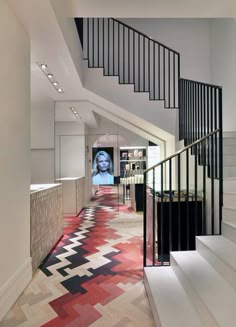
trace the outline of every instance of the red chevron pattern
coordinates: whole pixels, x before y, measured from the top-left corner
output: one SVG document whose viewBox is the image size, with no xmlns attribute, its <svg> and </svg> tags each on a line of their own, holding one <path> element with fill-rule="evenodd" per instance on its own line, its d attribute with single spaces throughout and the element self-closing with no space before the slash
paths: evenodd
<svg viewBox="0 0 236 327">
<path fill-rule="evenodd" d="M 30 290 L 26 291 L 19 300 L 20 303 L 31 300 L 31 311 L 39 309 L 41 305 L 44 309 L 39 316 L 20 315 L 20 323 L 14 323 L 14 308 L 5 319 L 2 326 L 30 326 L 59 327 L 66 326 L 70 327 L 103 326 L 154 326 L 142 282 L 143 275 L 142 268 L 142 217 L 134 213 L 122 204 L 118 211 L 116 189 L 109 187 L 100 188 L 90 206 L 85 208 L 79 217 L 65 217 L 64 236 L 57 246 L 42 264 L 40 268 L 39 281 L 33 281 Z M 44 289 L 38 294 L 33 294 L 42 284 Z M 49 286 L 51 291 L 54 286 L 56 290 L 57 297 L 49 292 Z M 45 297 L 49 297 L 46 304 Z M 42 312 L 46 312 L 44 318 Z"/>
</svg>

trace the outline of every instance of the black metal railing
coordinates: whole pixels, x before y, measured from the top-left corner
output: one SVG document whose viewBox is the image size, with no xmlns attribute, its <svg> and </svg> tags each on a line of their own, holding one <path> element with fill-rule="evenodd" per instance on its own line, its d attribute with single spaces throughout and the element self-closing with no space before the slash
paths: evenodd
<svg viewBox="0 0 236 327">
<path fill-rule="evenodd" d="M 222 138 L 222 88 L 218 86 L 200 82 L 181 78 L 179 82 L 180 89 L 179 90 L 180 94 L 179 111 L 179 139 L 184 140 L 184 144 L 188 145 L 205 136 L 217 129 L 220 128 L 220 133 L 214 136 L 214 157 L 212 170 L 214 170 L 214 178 L 219 178 L 219 159 L 218 152 L 222 152 L 222 148 L 220 148 L 220 141 Z M 207 152 L 208 168 L 209 166 L 208 176 L 210 176 L 211 163 L 210 160 L 210 146 Z M 198 158 L 199 164 L 201 164 L 202 158 L 202 148 L 200 147 L 198 154 Z"/>
<path fill-rule="evenodd" d="M 214 145 L 216 135 L 222 144 L 220 138 L 221 130 L 217 129 L 182 149 L 175 154 L 158 163 L 144 172 L 144 266 L 150 266 L 168 264 L 170 251 L 189 250 L 195 250 L 195 236 L 208 234 L 212 235 L 221 233 L 222 208 L 222 197 L 220 191 L 222 188 L 222 152 L 217 152 L 220 176 L 215 180 L 214 170 L 211 168 L 209 179 L 207 173 L 209 164 L 213 165 L 216 147 Z M 198 160 L 197 153 L 201 150 L 202 159 L 201 166 L 198 165 Z M 210 149 L 210 159 L 207 161 L 208 149 Z M 196 155 L 191 156 L 191 151 Z"/>
<path fill-rule="evenodd" d="M 149 92 L 149 100 L 163 100 L 165 108 L 178 108 L 179 104 L 178 93 L 178 86 L 180 74 L 180 56 L 178 52 L 151 38 L 122 22 L 112 18 L 83 18 L 83 47 L 84 59 L 88 60 L 88 66 L 94 68 L 104 68 L 104 76 L 119 76 L 119 83 L 124 84 L 134 84 L 134 92 Z M 77 23 L 77 27 L 80 26 L 80 35 L 82 34 L 81 29 L 81 24 Z"/>
</svg>

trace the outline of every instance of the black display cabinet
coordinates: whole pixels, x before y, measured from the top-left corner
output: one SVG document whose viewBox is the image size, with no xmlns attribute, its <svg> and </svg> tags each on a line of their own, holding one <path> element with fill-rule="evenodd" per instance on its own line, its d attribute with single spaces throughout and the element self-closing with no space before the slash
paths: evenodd
<svg viewBox="0 0 236 327">
<path fill-rule="evenodd" d="M 160 198 L 157 202 L 157 223 L 158 229 L 157 233 L 158 237 L 158 261 L 169 261 L 169 251 L 176 251 L 195 250 L 195 235 L 203 235 L 203 227 L 204 223 L 202 219 L 202 200 L 200 197 L 196 202 L 192 200 L 188 201 L 183 199 L 180 203 L 180 225 L 179 227 L 178 214 L 178 201 L 172 201 L 172 214 L 170 219 L 169 211 L 170 209 L 169 203 L 169 199 L 162 202 L 161 203 Z M 170 238 L 172 243 L 172 248 L 170 249 Z M 161 219 L 161 209 L 163 214 Z M 198 217 L 195 220 L 195 214 Z M 180 227 L 180 233 L 178 232 Z M 171 226 L 171 231 L 170 228 L 170 224 Z"/>
</svg>

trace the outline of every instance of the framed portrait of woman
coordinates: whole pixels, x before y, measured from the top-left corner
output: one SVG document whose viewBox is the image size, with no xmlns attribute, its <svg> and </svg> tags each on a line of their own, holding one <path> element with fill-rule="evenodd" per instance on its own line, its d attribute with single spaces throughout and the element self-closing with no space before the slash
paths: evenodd
<svg viewBox="0 0 236 327">
<path fill-rule="evenodd" d="M 114 153 L 114 149 L 111 147 L 98 147 L 100 148 L 95 147 L 97 148 L 92 148 L 92 184 L 95 185 L 113 185 L 114 183 L 114 167 L 113 163 Z"/>
</svg>

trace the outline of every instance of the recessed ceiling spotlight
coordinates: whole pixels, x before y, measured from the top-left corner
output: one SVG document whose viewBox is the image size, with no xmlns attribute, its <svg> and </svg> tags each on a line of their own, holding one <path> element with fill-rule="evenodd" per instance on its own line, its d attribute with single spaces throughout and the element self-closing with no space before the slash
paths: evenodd
<svg viewBox="0 0 236 327">
<path fill-rule="evenodd" d="M 38 65 L 43 72 L 44 74 L 50 82 L 54 87 L 58 93 L 64 93 L 64 91 L 60 86 L 58 82 L 54 79 L 54 75 L 50 72 L 50 70 L 46 64 L 41 64 L 37 62 Z"/>
<path fill-rule="evenodd" d="M 43 70 L 44 70 L 48 67 L 47 66 L 46 64 L 42 64 L 40 65 Z"/>
</svg>

